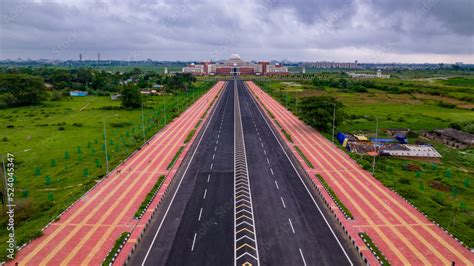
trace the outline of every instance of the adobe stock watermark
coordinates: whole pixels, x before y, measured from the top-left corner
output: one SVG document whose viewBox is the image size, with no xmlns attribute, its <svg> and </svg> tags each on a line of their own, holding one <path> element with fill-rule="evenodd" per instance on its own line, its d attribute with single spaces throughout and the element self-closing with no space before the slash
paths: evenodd
<svg viewBox="0 0 474 266">
<path fill-rule="evenodd" d="M 12 23 L 15 19 L 22 15 L 29 6 L 30 5 L 29 1 L 19 1 L 17 4 L 9 9 L 7 14 L 3 16 L 3 23 L 6 24 Z"/>
<path fill-rule="evenodd" d="M 15 214 L 14 210 L 15 206 L 14 202 L 15 192 L 14 184 L 15 168 L 15 156 L 11 153 L 7 153 L 3 160 L 3 168 L 5 176 L 5 192 L 7 203 L 7 211 L 6 211 L 8 219 L 7 228 L 8 233 L 7 246 L 7 257 L 12 260 L 15 256 L 16 250 L 15 231 L 14 224 Z"/>
<path fill-rule="evenodd" d="M 78 32 L 73 31 L 68 34 L 65 39 L 64 39 L 59 43 L 56 46 L 52 51 L 54 55 L 55 58 L 60 58 L 65 50 L 69 49 L 72 45 L 74 43 L 78 40 L 79 34 Z"/>
</svg>

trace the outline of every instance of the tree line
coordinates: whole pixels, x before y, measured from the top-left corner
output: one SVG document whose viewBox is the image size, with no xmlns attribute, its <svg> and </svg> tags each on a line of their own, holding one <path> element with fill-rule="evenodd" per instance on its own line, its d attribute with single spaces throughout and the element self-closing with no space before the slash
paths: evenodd
<svg viewBox="0 0 474 266">
<path fill-rule="evenodd" d="M 131 104 L 125 103 L 126 107 L 135 107 L 136 102 L 139 98 L 141 89 L 151 88 L 156 84 L 162 85 L 161 90 L 166 93 L 176 93 L 180 91 L 187 91 L 193 88 L 193 83 L 197 80 L 192 75 L 179 73 L 174 75 L 166 75 L 151 71 L 144 71 L 139 68 L 135 68 L 127 72 L 115 72 L 100 70 L 89 68 L 65 69 L 50 67 L 24 67 L 20 68 L 0 68 L 0 102 L 3 107 L 14 107 L 38 104 L 49 98 L 54 100 L 66 95 L 72 90 L 81 90 L 89 92 L 92 95 L 108 95 L 111 93 L 120 93 L 126 95 L 133 95 L 135 92 L 135 99 Z"/>
</svg>

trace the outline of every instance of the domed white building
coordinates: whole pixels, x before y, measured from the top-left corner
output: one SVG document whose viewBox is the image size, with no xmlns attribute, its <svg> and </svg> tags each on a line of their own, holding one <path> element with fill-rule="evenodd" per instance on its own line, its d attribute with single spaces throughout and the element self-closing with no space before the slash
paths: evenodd
<svg viewBox="0 0 474 266">
<path fill-rule="evenodd" d="M 251 62 L 247 62 L 242 60 L 239 54 L 231 54 L 228 60 L 225 60 L 221 63 L 211 63 L 208 61 L 203 61 L 202 64 L 191 64 L 183 68 L 183 73 L 191 73 L 197 75 L 265 75 L 284 74 L 288 74 L 288 68 L 283 66 L 280 64 L 271 65 L 269 62 L 263 61 L 257 63 Z"/>
<path fill-rule="evenodd" d="M 232 54 L 229 59 L 232 60 L 241 60 L 240 55 L 238 54 Z"/>
</svg>

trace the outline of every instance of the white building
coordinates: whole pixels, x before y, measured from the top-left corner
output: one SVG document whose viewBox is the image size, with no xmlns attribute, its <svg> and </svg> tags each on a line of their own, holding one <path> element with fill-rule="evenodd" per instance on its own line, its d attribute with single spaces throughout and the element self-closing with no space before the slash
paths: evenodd
<svg viewBox="0 0 474 266">
<path fill-rule="evenodd" d="M 351 72 L 347 73 L 351 78 L 390 78 L 390 75 L 384 75 L 381 70 L 377 70 L 377 72 L 374 76 L 374 74 L 363 74 L 355 73 Z"/>
</svg>

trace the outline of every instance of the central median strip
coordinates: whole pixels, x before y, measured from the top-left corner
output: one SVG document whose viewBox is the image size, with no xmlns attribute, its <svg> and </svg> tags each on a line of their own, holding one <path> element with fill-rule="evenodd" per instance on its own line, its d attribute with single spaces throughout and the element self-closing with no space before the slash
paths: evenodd
<svg viewBox="0 0 474 266">
<path fill-rule="evenodd" d="M 146 197 L 141 204 L 138 209 L 134 216 L 135 219 L 139 219 L 143 216 L 144 212 L 153 200 L 162 184 L 165 179 L 166 176 L 165 175 L 161 175 L 158 179 L 157 181 L 150 192 L 148 193 Z"/>
<path fill-rule="evenodd" d="M 355 218 L 353 216 L 352 214 L 349 210 L 342 202 L 337 196 L 335 192 L 332 189 L 327 183 L 321 175 L 317 174 L 316 175 L 316 176 L 325 189 L 336 204 L 341 211 L 345 216 L 347 218 L 351 220 Z"/>
</svg>

